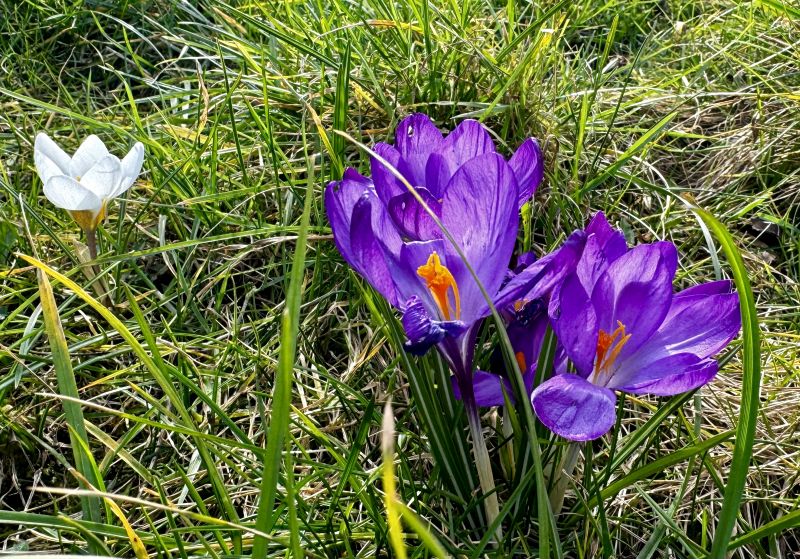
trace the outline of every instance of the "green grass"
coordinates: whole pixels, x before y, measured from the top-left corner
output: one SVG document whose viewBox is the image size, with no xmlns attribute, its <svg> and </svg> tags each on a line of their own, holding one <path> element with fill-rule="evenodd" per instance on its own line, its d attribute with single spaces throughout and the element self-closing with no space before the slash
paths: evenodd
<svg viewBox="0 0 800 559">
<path fill-rule="evenodd" d="M 680 286 L 736 274 L 752 285 L 756 318 L 724 356 L 719 378 L 696 394 L 661 400 L 628 396 L 616 433 L 584 448 L 549 542 L 549 557 L 723 557 L 789 557 L 799 549 L 800 387 L 800 94 L 798 5 L 788 0 L 737 2 L 681 0 L 539 2 L 334 0 L 281 2 L 137 0 L 126 2 L 2 1 L 0 23 L 0 535 L 3 549 L 134 556 L 138 547 L 120 516 L 130 524 L 150 557 L 248 556 L 255 545 L 270 558 L 303 552 L 312 557 L 393 556 L 382 488 L 381 411 L 390 396 L 394 413 L 396 493 L 403 524 L 409 558 L 449 554 L 470 557 L 535 557 L 544 551 L 540 524 L 552 523 L 541 497 L 565 447 L 540 430 L 542 470 L 535 468 L 524 426 L 511 435 L 518 468 L 511 474 L 499 416 L 489 411 L 483 421 L 498 484 L 504 539 L 497 547 L 488 538 L 467 438 L 465 417 L 446 389 L 446 373 L 437 357 L 409 358 L 403 353 L 394 313 L 347 268 L 333 246 L 321 199 L 323 186 L 349 165 L 368 171 L 366 154 L 337 131 L 365 144 L 390 139 L 395 124 L 410 111 L 425 111 L 447 130 L 464 117 L 481 118 L 507 153 L 529 135 L 539 137 L 547 156 L 547 179 L 524 218 L 519 247 L 550 250 L 595 210 L 603 210 L 635 243 L 670 238 L 681 250 Z M 98 232 L 101 272 L 112 290 L 113 312 L 99 304 L 72 245 L 80 233 L 67 214 L 48 205 L 33 167 L 32 138 L 43 129 L 72 151 L 84 136 L 95 132 L 118 154 L 138 140 L 146 144 L 145 172 Z M 51 308 L 42 310 L 35 267 L 22 254 L 46 265 L 51 283 L 72 366 L 53 348 Z M 119 514 L 69 470 L 74 461 L 119 508 Z M 733 243 L 687 208 L 687 199 L 714 216 L 732 236 Z M 760 398 L 753 342 L 760 325 Z"/>
</svg>

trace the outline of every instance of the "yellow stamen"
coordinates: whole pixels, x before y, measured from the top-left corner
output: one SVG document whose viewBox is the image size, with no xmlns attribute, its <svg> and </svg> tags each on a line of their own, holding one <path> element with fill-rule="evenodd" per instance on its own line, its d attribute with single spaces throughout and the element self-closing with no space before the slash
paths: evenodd
<svg viewBox="0 0 800 559">
<path fill-rule="evenodd" d="M 602 373 L 608 373 L 625 345 L 629 340 L 632 334 L 626 334 L 625 325 L 618 320 L 618 328 L 609 334 L 603 330 L 599 332 L 597 345 L 594 375 L 596 376 Z"/>
<path fill-rule="evenodd" d="M 454 278 L 452 274 L 447 267 L 442 265 L 437 253 L 434 251 L 429 257 L 425 265 L 419 267 L 417 270 L 418 275 L 426 281 L 426 285 L 432 294 L 437 305 L 441 311 L 444 320 L 458 319 L 460 316 L 460 298 L 458 288 Z M 450 312 L 453 310 L 448 295 L 448 289 L 452 289 L 455 309 L 455 313 Z"/>
</svg>

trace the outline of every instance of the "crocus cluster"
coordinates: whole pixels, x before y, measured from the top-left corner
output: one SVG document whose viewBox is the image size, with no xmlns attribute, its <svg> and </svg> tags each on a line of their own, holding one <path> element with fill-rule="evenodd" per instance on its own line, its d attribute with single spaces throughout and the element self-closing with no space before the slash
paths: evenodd
<svg viewBox="0 0 800 559">
<path fill-rule="evenodd" d="M 477 329 L 493 307 L 506 319 L 508 333 L 536 415 L 551 431 L 574 441 L 595 439 L 609 431 L 616 421 L 616 392 L 665 396 L 696 389 L 713 379 L 719 367 L 713 357 L 736 336 L 740 328 L 739 300 L 729 281 L 705 283 L 674 293 L 673 282 L 677 267 L 677 250 L 670 241 L 628 247 L 623 234 L 612 227 L 601 212 L 595 215 L 585 230 L 573 232 L 562 246 L 538 259 L 529 254 L 519 256 L 515 269 L 509 269 L 516 240 L 520 207 L 530 199 L 543 177 L 543 159 L 536 140 L 528 138 L 508 160 L 499 155 L 488 131 L 479 122 L 464 120 L 446 138 L 425 115 L 415 114 L 400 122 L 393 145 L 378 143 L 371 159 L 371 179 L 350 168 L 326 189 L 325 203 L 337 248 L 350 265 L 401 312 L 409 352 L 420 355 L 435 345 L 447 359 L 453 372 L 455 393 L 469 407 L 503 405 L 512 394 L 507 375 L 472 370 Z M 540 352 L 548 328 L 554 332 L 557 342 L 551 377 L 533 386 Z"/>
<path fill-rule="evenodd" d="M 413 354 L 423 354 L 433 346 L 438 346 L 456 375 L 463 391 L 471 392 L 472 361 L 478 324 L 490 313 L 490 303 L 502 308 L 538 286 L 542 289 L 561 278 L 578 255 L 578 242 L 571 238 L 562 249 L 540 259 L 507 282 L 507 273 L 518 231 L 519 209 L 533 194 L 543 177 L 543 161 L 537 142 L 528 138 L 508 161 L 499 154 L 487 130 L 477 121 L 465 120 L 445 138 L 427 116 L 416 113 L 401 122 L 396 133 L 395 145 L 376 144 L 371 162 L 371 180 L 349 167 L 341 180 L 330 183 L 325 191 L 325 204 L 338 250 L 349 264 L 403 314 L 402 321 L 408 339 L 406 347 Z"/>
</svg>

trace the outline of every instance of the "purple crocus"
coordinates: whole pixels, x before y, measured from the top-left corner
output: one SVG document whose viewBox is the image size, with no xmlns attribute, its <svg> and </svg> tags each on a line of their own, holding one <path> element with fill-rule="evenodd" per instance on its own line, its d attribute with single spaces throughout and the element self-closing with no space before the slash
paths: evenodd
<svg viewBox="0 0 800 559">
<path fill-rule="evenodd" d="M 427 116 L 415 113 L 402 121 L 397 129 L 395 146 L 378 143 L 371 161 L 372 181 L 351 168 L 346 170 L 342 180 L 329 183 L 325 193 L 325 204 L 337 248 L 348 263 L 393 305 L 403 312 L 402 322 L 408 339 L 406 349 L 420 355 L 437 344 L 458 377 L 466 384 L 472 373 L 472 362 L 477 326 L 491 308 L 454 244 L 459 248 L 491 300 L 500 308 L 532 288 L 533 284 L 549 285 L 565 274 L 561 261 L 580 254 L 577 241 L 533 265 L 509 282 L 504 282 L 517 234 L 519 209 L 533 194 L 543 175 L 542 155 L 535 140 L 527 139 L 508 161 L 498 154 L 487 130 L 478 121 L 464 120 L 445 138 Z M 452 237 L 451 241 L 405 183 L 411 186 Z"/>
<path fill-rule="evenodd" d="M 568 439 L 581 441 L 599 438 L 615 424 L 616 391 L 667 396 L 695 389 L 709 382 L 717 374 L 718 364 L 712 357 L 726 346 L 740 330 L 739 299 L 729 280 L 701 284 L 673 294 L 673 280 L 677 266 L 677 250 L 671 242 L 657 242 L 628 249 L 621 233 L 610 226 L 602 213 L 598 213 L 586 229 L 587 235 L 583 252 L 574 272 L 555 288 L 549 303 L 548 314 L 558 340 L 575 371 L 557 374 L 534 389 L 531 401 L 537 416 L 550 430 Z"/>
</svg>

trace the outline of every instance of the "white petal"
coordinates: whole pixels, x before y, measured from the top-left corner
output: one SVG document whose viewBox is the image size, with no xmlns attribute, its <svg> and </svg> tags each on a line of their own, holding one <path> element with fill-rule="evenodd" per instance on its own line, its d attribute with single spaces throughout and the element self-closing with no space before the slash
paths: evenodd
<svg viewBox="0 0 800 559">
<path fill-rule="evenodd" d="M 118 187 L 111 197 L 116 197 L 121 195 L 130 188 L 140 173 L 143 162 L 144 154 L 144 147 L 141 142 L 137 142 L 125 157 L 121 160 L 121 179 Z"/>
<path fill-rule="evenodd" d="M 121 176 L 121 164 L 119 159 L 113 155 L 106 155 L 87 171 L 81 177 L 79 181 L 81 185 L 95 194 L 98 198 L 102 200 L 110 198 L 118 187 Z"/>
<path fill-rule="evenodd" d="M 81 177 L 103 158 L 109 154 L 109 153 L 103 142 L 95 135 L 91 135 L 84 140 L 72 158 L 70 169 L 70 174 L 75 178 Z"/>
<path fill-rule="evenodd" d="M 34 145 L 34 160 L 37 171 L 43 184 L 45 183 L 53 176 L 64 174 L 69 174 L 71 159 L 57 144 L 44 133 L 39 133 L 36 137 Z"/>
<path fill-rule="evenodd" d="M 56 206 L 63 209 L 71 211 L 87 210 L 92 211 L 99 212 L 102 206 L 102 202 L 95 194 L 73 179 L 65 176 L 54 176 L 44 186 L 44 193 L 48 200 Z"/>
</svg>

